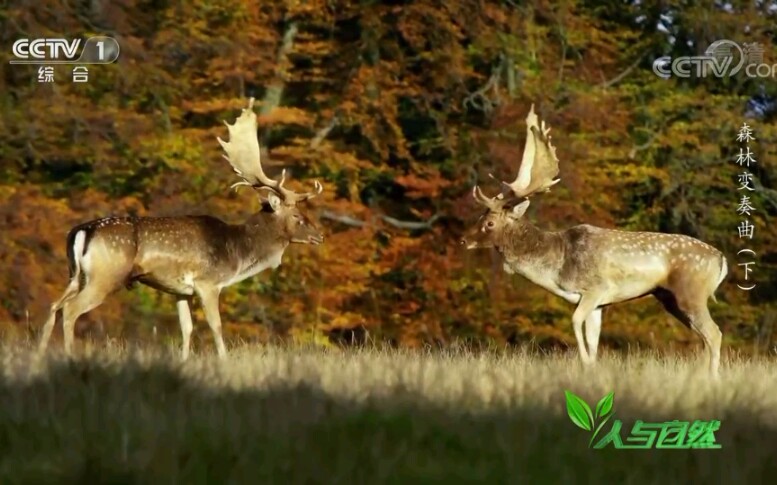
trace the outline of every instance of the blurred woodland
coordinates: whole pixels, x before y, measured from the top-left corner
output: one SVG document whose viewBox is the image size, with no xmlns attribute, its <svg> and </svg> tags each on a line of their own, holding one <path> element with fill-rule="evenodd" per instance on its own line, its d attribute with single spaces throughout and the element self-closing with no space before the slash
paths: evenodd
<svg viewBox="0 0 777 485">
<path fill-rule="evenodd" d="M 234 339 L 263 342 L 279 338 L 327 344 L 368 338 L 401 346 L 534 344 L 544 348 L 564 348 L 574 341 L 571 325 L 572 306 L 518 276 L 507 276 L 490 251 L 463 251 L 456 241 L 482 212 L 470 195 L 475 182 L 491 195 L 500 189 L 489 173 L 503 180 L 514 175 L 523 148 L 524 118 L 532 102 L 551 127 L 561 166 L 561 184 L 534 199 L 528 215 L 541 227 L 555 230 L 584 222 L 613 228 L 684 233 L 711 243 L 726 253 L 731 270 L 710 310 L 724 333 L 724 347 L 750 352 L 774 352 L 777 341 L 777 227 L 770 218 L 777 216 L 777 85 L 774 78 L 726 77 L 659 78 L 651 68 L 656 57 L 702 54 L 715 39 L 761 43 L 766 64 L 777 64 L 777 9 L 774 1 L 659 1 L 433 0 L 399 1 L 82 0 L 2 3 L 0 14 L 0 328 L 5 339 L 36 336 L 51 301 L 64 289 L 68 276 L 64 238 L 72 225 L 106 215 L 210 214 L 237 224 L 260 205 L 252 190 L 229 191 L 237 179 L 223 159 L 215 137 L 227 133 L 222 120 L 234 120 L 250 95 L 257 98 L 262 143 L 267 149 L 271 177 L 285 166 L 296 189 L 321 180 L 325 191 L 307 207 L 327 236 L 323 246 L 289 248 L 280 267 L 222 291 L 221 308 L 227 334 Z M 139 286 L 110 297 L 102 307 L 80 318 L 76 334 L 98 338 L 180 338 L 173 297 Z M 89 83 L 71 83 L 71 66 L 55 66 L 55 83 L 38 83 L 36 66 L 8 64 L 15 39 L 42 37 L 85 38 L 99 33 L 117 38 L 122 51 L 116 64 L 91 66 Z M 606 346 L 683 347 L 700 341 L 649 298 L 606 309 L 601 342 Z M 754 142 L 753 239 L 738 237 L 740 199 L 737 132 L 745 121 L 754 129 Z M 752 292 L 736 288 L 744 277 L 737 251 L 747 248 L 756 251 Z M 211 342 L 201 312 L 197 308 L 195 341 Z"/>
</svg>

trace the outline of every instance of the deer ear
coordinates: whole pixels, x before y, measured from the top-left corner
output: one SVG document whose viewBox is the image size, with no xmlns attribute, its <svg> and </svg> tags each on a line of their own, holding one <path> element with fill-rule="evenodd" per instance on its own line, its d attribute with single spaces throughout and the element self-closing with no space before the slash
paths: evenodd
<svg viewBox="0 0 777 485">
<path fill-rule="evenodd" d="M 269 205 L 273 212 L 277 212 L 281 207 L 282 203 L 281 199 L 276 195 L 272 193 L 270 193 L 267 197 L 267 201 Z"/>
<path fill-rule="evenodd" d="M 530 200 L 526 198 L 526 200 L 517 205 L 513 207 L 509 214 L 510 217 L 516 219 L 520 218 L 524 215 L 530 204 Z"/>
</svg>

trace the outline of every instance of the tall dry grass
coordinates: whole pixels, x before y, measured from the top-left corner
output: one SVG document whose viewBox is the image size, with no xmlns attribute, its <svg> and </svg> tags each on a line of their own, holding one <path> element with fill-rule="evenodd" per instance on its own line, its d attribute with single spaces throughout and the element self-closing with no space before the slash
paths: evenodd
<svg viewBox="0 0 777 485">
<path fill-rule="evenodd" d="M 55 354 L 39 360 L 26 349 L 3 349 L 0 394 L 0 483 L 425 483 L 442 481 L 458 483 L 676 483 L 692 481 L 711 483 L 765 483 L 777 470 L 777 369 L 774 361 L 731 359 L 723 364 L 719 383 L 707 380 L 704 363 L 663 353 L 603 358 L 596 368 L 584 369 L 573 355 L 540 355 L 523 352 L 488 353 L 363 350 L 336 351 L 304 348 L 246 347 L 234 349 L 225 363 L 207 354 L 182 364 L 170 353 L 95 348 L 71 360 Z M 563 392 L 566 388 L 594 403 L 603 395 L 614 390 L 616 417 L 624 421 L 624 435 L 634 420 L 717 419 L 723 421 L 717 438 L 722 450 L 589 450 L 588 435 L 567 418 Z"/>
</svg>

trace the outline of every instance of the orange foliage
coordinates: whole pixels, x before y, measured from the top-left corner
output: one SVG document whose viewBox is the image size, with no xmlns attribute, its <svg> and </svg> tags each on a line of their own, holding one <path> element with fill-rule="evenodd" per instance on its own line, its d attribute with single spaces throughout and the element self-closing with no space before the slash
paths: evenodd
<svg viewBox="0 0 777 485">
<path fill-rule="evenodd" d="M 561 162 L 561 184 L 536 200 L 529 212 L 547 229 L 585 222 L 611 227 L 691 233 L 723 248 L 732 258 L 744 245 L 736 236 L 736 193 L 733 138 L 748 99 L 765 89 L 773 101 L 774 86 L 706 80 L 694 84 L 656 78 L 648 58 L 658 52 L 686 53 L 636 17 L 656 20 L 651 2 L 532 2 L 422 1 L 410 2 L 266 2 L 261 5 L 240 0 L 147 3 L 128 0 L 102 3 L 100 10 L 85 14 L 81 5 L 44 1 L 35 9 L 0 7 L 5 23 L 2 39 L 56 35 L 73 36 L 106 25 L 123 49 L 117 64 L 91 67 L 88 85 L 67 83 L 67 66 L 57 66 L 55 84 L 37 84 L 34 67 L 9 65 L 9 49 L 0 53 L 0 227 L 3 233 L 0 251 L 0 323 L 33 332 L 66 282 L 65 236 L 71 225 L 101 216 L 209 213 L 236 224 L 259 206 L 250 190 L 227 191 L 235 178 L 222 159 L 215 139 L 251 96 L 270 112 L 260 117 L 262 143 L 267 145 L 271 177 L 286 167 L 296 188 L 321 180 L 326 191 L 308 207 L 312 215 L 338 214 L 363 222 L 360 226 L 320 217 L 327 241 L 320 248 L 290 248 L 281 267 L 223 291 L 222 310 L 227 331 L 241 339 L 266 341 L 274 336 L 312 339 L 356 328 L 376 339 L 409 346 L 457 340 L 566 346 L 571 343 L 570 306 L 519 278 L 508 277 L 488 252 L 466 253 L 454 244 L 463 230 L 481 213 L 469 194 L 475 182 L 491 193 L 499 186 L 487 176 L 513 178 L 523 147 L 525 113 L 532 101 L 551 126 Z M 768 349 L 776 334 L 764 316 L 773 310 L 777 230 L 766 223 L 776 213 L 772 188 L 777 129 L 757 118 L 759 177 L 765 190 L 756 195 L 760 292 L 749 295 L 725 285 L 717 312 L 729 344 L 758 341 L 757 349 Z M 84 320 L 83 328 L 98 327 L 115 336 L 146 332 L 159 322 L 175 326 L 173 301 L 146 290 L 116 296 Z M 707 46 L 706 26 L 715 25 L 720 38 L 730 38 L 746 20 L 753 34 L 769 31 L 769 18 L 748 12 L 729 13 L 688 11 L 678 7 L 672 14 L 686 38 Z M 629 339 L 659 345 L 655 324 L 670 318 L 651 305 L 640 313 L 613 310 L 612 346 Z M 392 226 L 382 216 L 417 223 L 437 215 L 430 228 L 408 230 Z M 768 38 L 749 39 L 771 45 Z"/>
</svg>

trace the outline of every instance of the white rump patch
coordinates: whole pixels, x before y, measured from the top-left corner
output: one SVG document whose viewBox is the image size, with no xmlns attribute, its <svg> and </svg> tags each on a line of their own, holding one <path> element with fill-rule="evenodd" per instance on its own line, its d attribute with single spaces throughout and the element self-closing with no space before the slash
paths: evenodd
<svg viewBox="0 0 777 485">
<path fill-rule="evenodd" d="M 721 284 L 723 280 L 726 276 L 728 272 L 728 266 L 727 262 L 725 258 L 722 258 L 722 266 L 721 270 L 720 275 L 715 288 L 716 288 Z"/>
<path fill-rule="evenodd" d="M 86 234 L 82 229 L 76 233 L 74 240 L 73 247 L 73 256 L 75 269 L 74 278 L 81 272 L 82 261 L 84 250 Z"/>
</svg>

